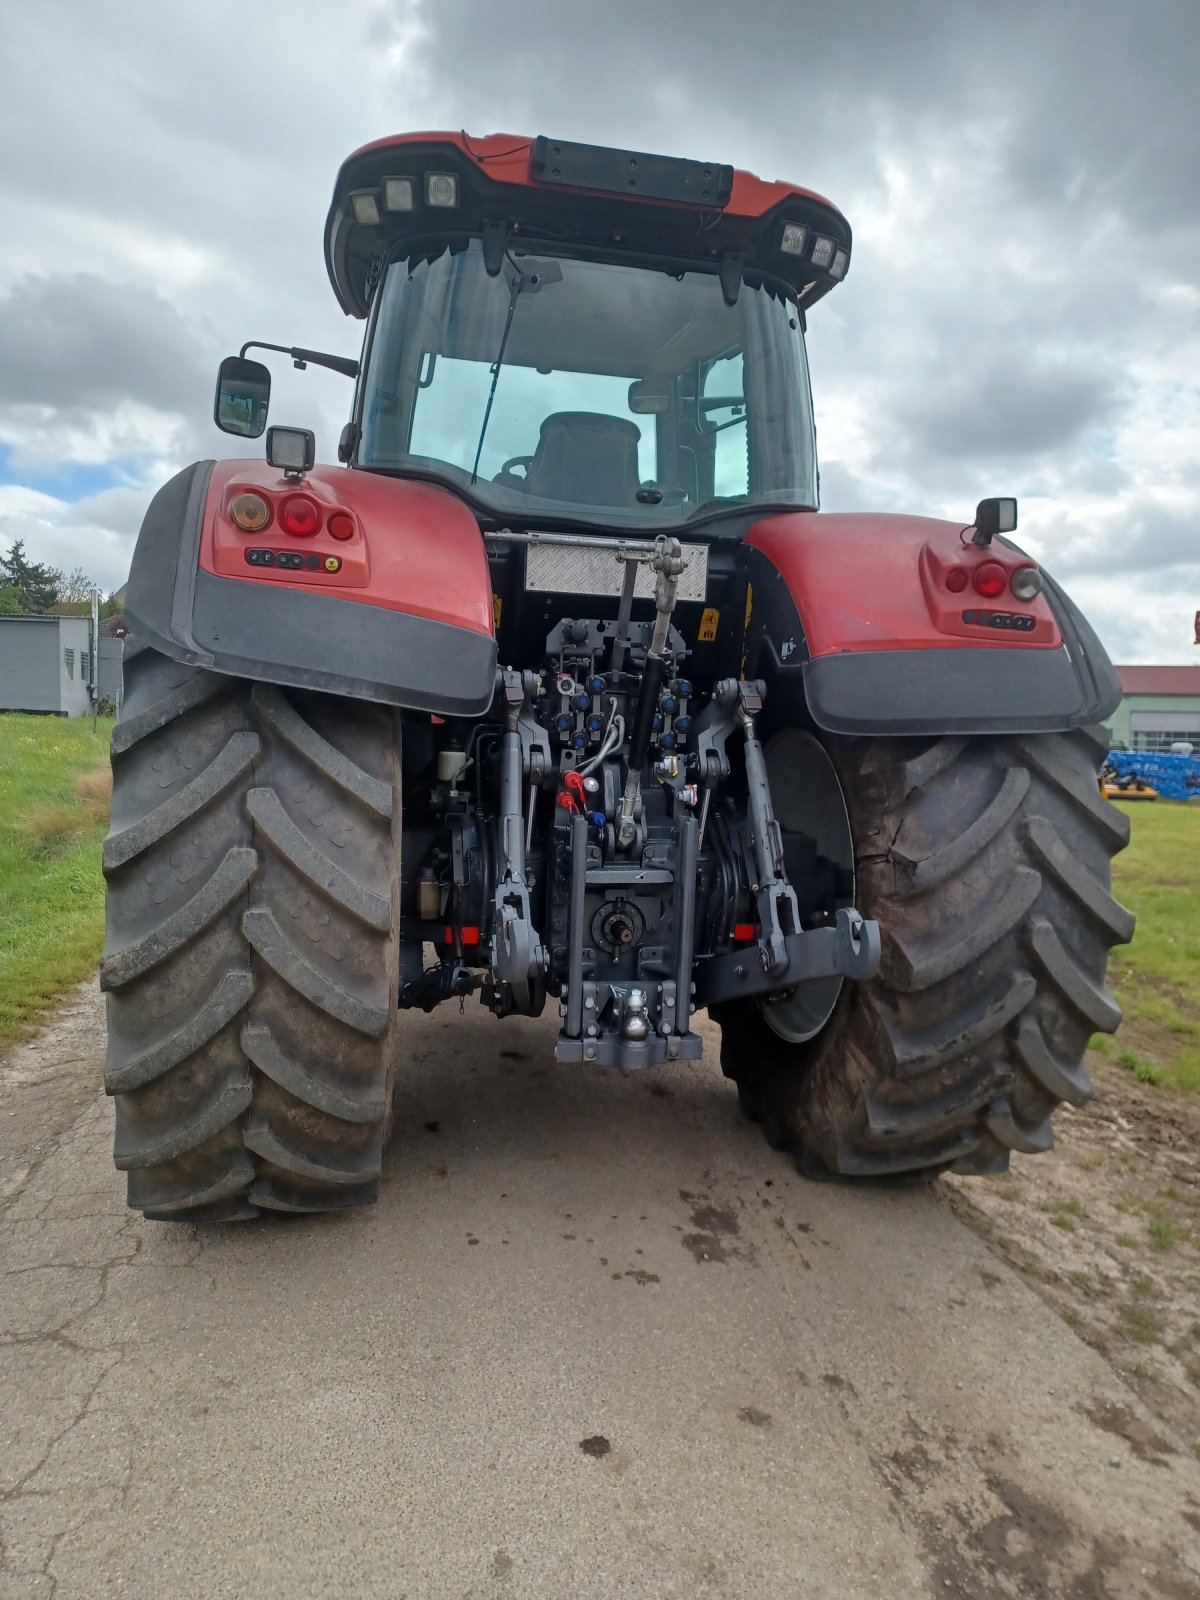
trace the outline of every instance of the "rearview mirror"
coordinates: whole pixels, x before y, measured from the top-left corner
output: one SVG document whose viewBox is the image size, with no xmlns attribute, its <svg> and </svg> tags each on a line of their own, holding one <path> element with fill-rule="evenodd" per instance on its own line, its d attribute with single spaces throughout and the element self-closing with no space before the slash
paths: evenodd
<svg viewBox="0 0 1200 1600">
<path fill-rule="evenodd" d="M 238 356 L 228 356 L 221 362 L 214 404 L 214 422 L 222 431 L 248 438 L 258 438 L 263 432 L 267 421 L 271 383 L 270 372 L 264 364 Z"/>
<path fill-rule="evenodd" d="M 629 410 L 636 415 L 652 415 L 665 413 L 669 410 L 671 401 L 671 386 L 669 380 L 652 378 L 637 380 L 630 384 L 628 395 Z"/>
</svg>

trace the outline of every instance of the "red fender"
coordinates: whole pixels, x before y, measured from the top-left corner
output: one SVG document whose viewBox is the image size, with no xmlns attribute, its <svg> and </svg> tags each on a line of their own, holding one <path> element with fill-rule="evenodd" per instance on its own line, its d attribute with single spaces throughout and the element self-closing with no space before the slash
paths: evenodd
<svg viewBox="0 0 1200 1600">
<path fill-rule="evenodd" d="M 1063 644 L 1058 622 L 1044 594 L 1027 603 L 1016 599 L 1007 585 L 1000 597 L 984 598 L 974 589 L 974 575 L 986 563 L 998 563 L 1009 576 L 1019 568 L 1034 565 L 1029 558 L 997 542 L 986 548 L 975 546 L 959 524 L 913 516 L 863 513 L 839 514 L 799 512 L 769 517 L 751 527 L 745 542 L 762 553 L 780 573 L 797 608 L 810 658 L 845 652 L 1011 647 L 1054 649 Z M 1017 627 L 967 621 L 966 617 L 1023 618 Z M 965 573 L 966 587 L 956 593 L 946 585 L 951 571 Z"/>
<path fill-rule="evenodd" d="M 476 519 L 462 501 L 435 486 L 330 466 L 315 466 L 300 483 L 291 482 L 265 462 L 231 460 L 215 463 L 209 483 L 199 557 L 200 569 L 220 577 L 298 589 L 313 589 L 355 602 L 422 617 L 491 636 L 493 611 L 487 557 Z M 312 536 L 290 537 L 280 526 L 279 507 L 292 496 L 302 496 L 317 505 L 321 525 Z M 272 522 L 259 533 L 244 533 L 232 520 L 229 509 L 239 493 L 258 492 L 272 506 Z M 251 552 L 300 556 L 307 564 L 299 570 L 248 563 Z M 341 531 L 352 526 L 349 538 L 333 537 L 331 523 Z M 326 562 L 337 562 L 336 572 L 326 571 Z"/>
</svg>

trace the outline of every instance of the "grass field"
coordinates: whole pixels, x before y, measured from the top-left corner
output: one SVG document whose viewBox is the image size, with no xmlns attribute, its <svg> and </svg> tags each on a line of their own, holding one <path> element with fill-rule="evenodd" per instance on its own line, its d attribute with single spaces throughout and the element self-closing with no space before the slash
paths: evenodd
<svg viewBox="0 0 1200 1600">
<path fill-rule="evenodd" d="M 100 869 L 101 843 L 107 826 L 109 790 L 108 752 L 112 721 L 100 719 L 94 732 L 90 720 L 0 714 L 0 1044 L 28 1034 L 59 994 L 95 970 L 103 939 L 103 895 Z"/>
<path fill-rule="evenodd" d="M 108 751 L 112 722 L 101 720 L 93 733 L 91 721 L 0 714 L 0 1044 L 28 1034 L 61 993 L 95 969 L 103 938 L 103 891 L 99 848 L 107 825 L 109 786 Z M 1097 1035 L 1093 1046 L 1149 1084 L 1200 1092 L 1200 804 L 1127 804 L 1133 827 L 1131 846 L 1114 863 L 1116 893 L 1139 917 L 1134 944 L 1114 950 L 1109 981 L 1127 1015 L 1117 1039 Z"/>
<path fill-rule="evenodd" d="M 1125 1011 L 1125 1023 L 1115 1039 L 1098 1037 L 1093 1044 L 1145 1082 L 1183 1090 L 1200 1091 L 1200 802 L 1178 803 L 1158 802 L 1123 803 L 1132 823 L 1131 846 L 1114 861 L 1114 888 L 1119 899 L 1138 915 L 1133 944 L 1113 950 L 1109 983 Z"/>
</svg>

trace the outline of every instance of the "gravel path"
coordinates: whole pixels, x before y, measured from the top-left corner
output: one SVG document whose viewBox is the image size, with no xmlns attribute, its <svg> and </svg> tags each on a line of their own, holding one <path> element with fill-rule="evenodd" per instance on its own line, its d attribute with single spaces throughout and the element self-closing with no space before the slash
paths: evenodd
<svg viewBox="0 0 1200 1600">
<path fill-rule="evenodd" d="M 851 1600 L 909 1595 L 1174 1600 L 1200 1595 L 1200 1463 L 1023 1281 L 958 1220 L 937 1188 L 880 1190 L 807 1184 L 737 1116 L 735 1097 L 713 1064 L 638 1078 L 553 1067 L 553 1026 L 444 1009 L 406 1024 L 411 1054 L 380 1206 L 360 1213 L 201 1230 L 147 1223 L 128 1211 L 110 1159 L 111 1107 L 99 1092 L 103 1011 L 87 989 L 48 1033 L 0 1063 L 0 1596 L 8 1597 L 426 1597 Z"/>
</svg>

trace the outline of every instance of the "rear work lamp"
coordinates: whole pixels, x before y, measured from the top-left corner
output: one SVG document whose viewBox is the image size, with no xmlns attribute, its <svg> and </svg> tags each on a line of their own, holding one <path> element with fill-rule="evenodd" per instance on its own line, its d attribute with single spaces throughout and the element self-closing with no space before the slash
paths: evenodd
<svg viewBox="0 0 1200 1600">
<path fill-rule="evenodd" d="M 414 196 L 413 181 L 411 177 L 385 176 L 382 180 L 384 207 L 388 212 L 411 212 L 414 207 Z"/>
<path fill-rule="evenodd" d="M 780 246 L 780 252 L 798 257 L 803 254 L 807 240 L 808 230 L 805 225 L 794 223 L 785 223 Z"/>
<path fill-rule="evenodd" d="M 349 198 L 355 221 L 361 226 L 377 226 L 381 219 L 376 191 L 365 190 L 351 193 Z"/>
<path fill-rule="evenodd" d="M 432 172 L 425 175 L 425 197 L 427 205 L 433 208 L 455 208 L 458 204 L 458 178 L 453 174 Z"/>
<path fill-rule="evenodd" d="M 816 267 L 823 269 L 829 269 L 833 262 L 836 248 L 835 241 L 827 237 L 819 236 L 814 241 L 811 258 L 812 264 Z"/>
</svg>

